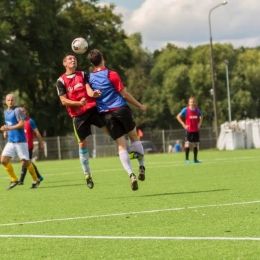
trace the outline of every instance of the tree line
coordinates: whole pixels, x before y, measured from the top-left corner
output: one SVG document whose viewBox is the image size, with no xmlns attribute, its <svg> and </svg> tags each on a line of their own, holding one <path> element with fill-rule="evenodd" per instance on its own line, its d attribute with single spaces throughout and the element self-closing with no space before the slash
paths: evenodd
<svg viewBox="0 0 260 260">
<path fill-rule="evenodd" d="M 108 68 L 118 71 L 125 86 L 140 102 L 147 104 L 148 110 L 143 112 L 133 108 L 137 126 L 145 130 L 180 128 L 175 118 L 182 108 L 187 105 L 187 101 L 190 95 L 196 97 L 197 103 L 204 115 L 204 126 L 209 126 L 213 124 L 213 98 L 210 92 L 212 87 L 211 80 L 210 55 L 209 45 L 183 48 L 170 44 L 159 50 L 152 52 L 142 46 L 142 35 L 138 32 L 127 36 L 122 27 L 122 17 L 114 13 L 115 5 L 105 6 L 97 5 L 99 0 L 69 0 L 28 0 L 12 1 L 0 0 L 0 95 L 3 101 L 6 94 L 12 92 L 18 97 L 19 103 L 23 103 L 29 108 L 31 116 L 35 119 L 40 130 L 45 132 L 47 136 L 64 135 L 72 131 L 71 120 L 58 98 L 56 88 L 56 80 L 64 71 L 62 63 L 63 56 L 71 50 L 70 45 L 73 39 L 80 36 L 84 37 L 88 41 L 90 49 L 97 48 L 102 51 Z M 246 117 L 259 117 L 259 94 L 260 77 L 258 72 L 260 68 L 260 60 L 259 47 L 253 48 L 235 48 L 230 44 L 214 44 L 214 59 L 216 67 L 217 99 L 219 122 L 222 123 L 228 120 L 228 111 L 225 60 L 229 61 L 229 72 L 232 119 L 240 120 Z M 78 70 L 84 70 L 90 73 L 92 69 L 85 55 L 77 55 L 78 63 Z M 5 106 L 4 101 L 1 106 L 1 119 Z"/>
</svg>

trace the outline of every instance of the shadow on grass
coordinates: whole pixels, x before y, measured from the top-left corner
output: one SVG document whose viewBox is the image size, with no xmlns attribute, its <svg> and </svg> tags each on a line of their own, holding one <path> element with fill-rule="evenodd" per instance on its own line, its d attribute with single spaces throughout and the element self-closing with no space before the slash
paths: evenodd
<svg viewBox="0 0 260 260">
<path fill-rule="evenodd" d="M 84 183 L 80 183 L 82 184 L 70 184 L 64 185 L 50 186 L 44 186 L 44 184 L 40 185 L 39 188 L 42 189 L 57 188 L 69 187 L 82 186 L 86 186 L 86 184 Z"/>
<path fill-rule="evenodd" d="M 227 191 L 231 189 L 219 189 L 217 190 L 212 190 L 198 191 L 194 191 L 182 192 L 166 193 L 153 194 L 140 196 L 140 197 L 144 197 L 159 196 L 175 195 L 186 194 L 190 194 L 203 193 L 214 192 L 218 192 Z"/>
<path fill-rule="evenodd" d="M 131 197 L 148 197 L 163 196 L 167 196 L 186 194 L 192 194 L 201 193 L 218 192 L 228 191 L 231 189 L 219 189 L 215 190 L 211 190 L 197 191 L 178 192 L 168 193 L 149 194 L 147 195 L 140 195 L 138 196 L 138 190 L 136 193 L 135 191 L 135 195 L 137 195 L 137 196 L 133 196 Z M 129 198 L 129 196 L 127 197 L 115 197 L 105 198 L 108 199 L 114 199 Z"/>
<path fill-rule="evenodd" d="M 71 180 L 64 180 L 50 181 L 45 181 L 45 180 L 41 183 L 46 183 L 50 184 L 55 183 L 67 182 L 71 182 Z"/>
</svg>

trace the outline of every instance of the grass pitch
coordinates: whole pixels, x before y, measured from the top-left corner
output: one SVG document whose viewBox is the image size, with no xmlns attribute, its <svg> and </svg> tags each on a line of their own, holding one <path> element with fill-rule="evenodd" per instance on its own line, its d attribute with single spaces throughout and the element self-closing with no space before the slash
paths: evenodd
<svg viewBox="0 0 260 260">
<path fill-rule="evenodd" d="M 35 163 L 45 179 L 37 190 L 30 189 L 31 179 L 29 175 L 25 178 L 25 185 L 6 191 L 10 180 L 2 168 L 0 178 L 1 213 L 0 228 L 0 259 L 64 259 L 123 259 L 138 259 L 142 260 L 165 259 L 259 259 L 260 253 L 260 154 L 259 150 L 240 150 L 236 151 L 200 151 L 199 158 L 203 163 L 184 165 L 184 153 L 147 155 L 145 160 L 146 172 L 146 180 L 139 183 L 139 191 L 131 191 L 129 177 L 123 169 L 118 157 L 89 159 L 95 184 L 94 189 L 90 190 L 86 186 L 79 160 L 70 160 L 39 162 Z M 132 164 L 136 174 L 138 174 L 138 161 L 133 159 Z M 17 175 L 20 171 L 20 164 L 14 164 Z"/>
</svg>

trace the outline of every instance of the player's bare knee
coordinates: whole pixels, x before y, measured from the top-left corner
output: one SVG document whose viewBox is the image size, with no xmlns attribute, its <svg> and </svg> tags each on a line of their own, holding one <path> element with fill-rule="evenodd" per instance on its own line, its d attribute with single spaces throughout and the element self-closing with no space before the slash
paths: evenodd
<svg viewBox="0 0 260 260">
<path fill-rule="evenodd" d="M 9 160 L 10 159 L 4 158 L 2 156 L 1 160 L 1 164 L 5 165 L 8 164 Z"/>
<path fill-rule="evenodd" d="M 129 136 L 129 140 L 130 139 L 132 143 L 138 141 L 139 141 L 139 139 L 137 135 L 132 135 L 134 136 Z"/>
<path fill-rule="evenodd" d="M 31 161 L 29 160 L 22 160 L 21 162 L 23 166 L 27 168 L 31 163 Z"/>
</svg>

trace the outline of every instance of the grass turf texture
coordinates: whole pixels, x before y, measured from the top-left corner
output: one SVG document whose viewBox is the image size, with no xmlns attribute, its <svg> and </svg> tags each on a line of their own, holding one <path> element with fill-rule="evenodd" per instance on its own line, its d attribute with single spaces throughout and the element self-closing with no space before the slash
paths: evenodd
<svg viewBox="0 0 260 260">
<path fill-rule="evenodd" d="M 146 173 L 146 180 L 139 183 L 139 191 L 132 191 L 130 187 L 130 179 L 122 167 L 118 157 L 89 159 L 95 184 L 94 189 L 90 190 L 86 186 L 79 160 L 70 160 L 38 162 L 36 164 L 44 178 L 38 189 L 30 190 L 31 179 L 28 175 L 25 180 L 25 185 L 16 187 L 12 190 L 6 191 L 10 180 L 2 168 L 0 179 L 1 212 L 0 229 L 0 259 L 13 259 L 145 259 L 259 259 L 260 251 L 260 197 L 259 192 L 260 174 L 260 150 L 239 150 L 237 151 L 199 151 L 200 164 L 185 165 L 184 153 L 147 155 L 145 159 Z M 132 164 L 136 174 L 138 174 L 138 163 L 135 159 Z M 17 175 L 20 171 L 20 164 L 14 164 Z M 247 238 L 257 238 L 251 241 Z"/>
</svg>

